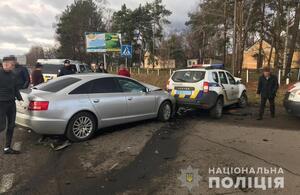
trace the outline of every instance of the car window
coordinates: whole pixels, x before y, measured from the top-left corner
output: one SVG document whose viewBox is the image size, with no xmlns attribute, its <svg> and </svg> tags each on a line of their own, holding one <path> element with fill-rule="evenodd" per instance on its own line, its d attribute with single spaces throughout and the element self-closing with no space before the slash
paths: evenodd
<svg viewBox="0 0 300 195">
<path fill-rule="evenodd" d="M 86 69 L 84 65 L 80 65 L 79 68 L 80 66 L 80 72 L 86 72 Z"/>
<path fill-rule="evenodd" d="M 205 71 L 176 71 L 172 77 L 172 80 L 175 82 L 184 82 L 193 83 L 198 82 L 204 79 L 205 77 Z"/>
<path fill-rule="evenodd" d="M 126 79 L 119 79 L 121 78 L 117 79 L 120 86 L 123 92 L 128 92 L 132 93 L 139 92 L 146 92 L 146 87 L 132 80 Z"/>
<path fill-rule="evenodd" d="M 36 87 L 35 88 L 42 91 L 53 92 L 55 93 L 81 80 L 82 79 L 70 77 L 67 77 L 63 78 L 63 77 L 60 79 L 52 80 L 47 83 L 45 83 Z"/>
<path fill-rule="evenodd" d="M 217 83 L 219 83 L 219 77 L 217 73 L 218 72 L 212 72 L 212 76 L 214 81 Z"/>
<path fill-rule="evenodd" d="M 117 93 L 122 92 L 122 91 L 117 83 L 114 78 L 100 78 L 102 79 L 97 79 L 92 81 L 92 84 L 91 93 Z"/>
<path fill-rule="evenodd" d="M 42 66 L 42 72 L 45 74 L 57 74 L 58 70 L 63 67 L 63 65 L 55 64 L 42 64 L 43 68 Z"/>
<path fill-rule="evenodd" d="M 77 69 L 76 65 L 75 64 L 71 64 L 70 66 L 72 71 L 76 73 L 78 72 Z"/>
<path fill-rule="evenodd" d="M 223 84 L 228 84 L 228 82 L 225 72 L 219 72 L 220 82 Z"/>
<path fill-rule="evenodd" d="M 91 91 L 91 89 L 93 81 L 88 81 L 90 82 L 87 82 L 81 85 L 75 89 L 71 92 L 69 93 L 72 94 L 89 94 Z"/>
<path fill-rule="evenodd" d="M 236 82 L 233 76 L 227 72 L 226 72 L 229 82 L 231 85 L 234 85 Z"/>
</svg>

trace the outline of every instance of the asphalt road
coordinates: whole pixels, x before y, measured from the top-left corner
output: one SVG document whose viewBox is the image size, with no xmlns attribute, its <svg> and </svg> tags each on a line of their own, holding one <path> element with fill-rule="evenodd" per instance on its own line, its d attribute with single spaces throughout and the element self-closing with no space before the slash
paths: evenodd
<svg viewBox="0 0 300 195">
<path fill-rule="evenodd" d="M 206 112 L 185 111 L 178 117 L 167 123 L 161 123 L 153 120 L 119 126 L 102 130 L 91 140 L 87 142 L 74 144 L 60 151 L 54 151 L 49 144 L 38 144 L 40 136 L 26 130 L 16 128 L 14 147 L 21 149 L 22 154 L 18 156 L 5 156 L 0 153 L 0 193 L 15 194 L 161 194 L 272 194 L 300 194 L 300 126 L 299 119 L 286 115 L 284 111 L 279 109 L 279 113 L 275 119 L 268 118 L 267 113 L 264 121 L 255 121 L 256 108 L 248 108 L 243 110 L 237 109 L 226 109 L 224 117 L 220 120 L 211 120 Z M 225 167 L 223 166 L 240 167 L 282 167 L 284 171 L 285 185 L 283 189 L 269 189 L 265 190 L 255 189 L 208 189 L 208 167 Z M 179 178 L 182 169 L 186 169 L 189 165 L 198 169 L 201 179 L 198 186 L 193 187 L 190 193 L 186 187 L 182 187 Z M 3 132 L 0 136 L 0 147 L 3 147 L 4 137 Z"/>
</svg>

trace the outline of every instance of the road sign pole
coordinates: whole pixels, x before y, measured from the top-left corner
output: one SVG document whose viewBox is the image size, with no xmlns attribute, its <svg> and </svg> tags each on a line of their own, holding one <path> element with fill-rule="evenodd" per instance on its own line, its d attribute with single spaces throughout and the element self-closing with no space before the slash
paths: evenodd
<svg viewBox="0 0 300 195">
<path fill-rule="evenodd" d="M 106 70 L 107 68 L 106 55 L 106 53 L 103 53 L 104 67 Z"/>
<path fill-rule="evenodd" d="M 125 61 L 125 65 L 127 69 L 128 66 L 128 58 L 126 56 Z"/>
</svg>

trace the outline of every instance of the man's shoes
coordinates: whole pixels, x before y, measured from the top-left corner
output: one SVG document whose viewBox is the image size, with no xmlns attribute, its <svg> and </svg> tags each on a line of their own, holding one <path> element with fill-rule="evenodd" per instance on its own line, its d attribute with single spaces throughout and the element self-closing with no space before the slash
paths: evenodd
<svg viewBox="0 0 300 195">
<path fill-rule="evenodd" d="M 259 121 L 263 120 L 263 117 L 258 117 L 257 120 Z"/>
<path fill-rule="evenodd" d="M 17 151 L 11 148 L 5 148 L 4 150 L 4 154 L 13 155 L 21 154 L 20 153 L 20 151 Z"/>
</svg>

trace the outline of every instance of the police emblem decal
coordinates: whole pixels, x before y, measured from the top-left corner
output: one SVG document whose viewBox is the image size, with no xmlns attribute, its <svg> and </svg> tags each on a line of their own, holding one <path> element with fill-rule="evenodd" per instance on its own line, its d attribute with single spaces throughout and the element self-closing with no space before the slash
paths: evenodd
<svg viewBox="0 0 300 195">
<path fill-rule="evenodd" d="M 186 169 L 181 169 L 181 174 L 178 178 L 181 182 L 181 186 L 183 187 L 187 187 L 190 192 L 193 189 L 191 188 L 198 187 L 199 185 L 199 183 L 202 178 L 199 174 L 199 169 L 193 169 L 192 166 L 188 166 L 188 168 Z"/>
</svg>

